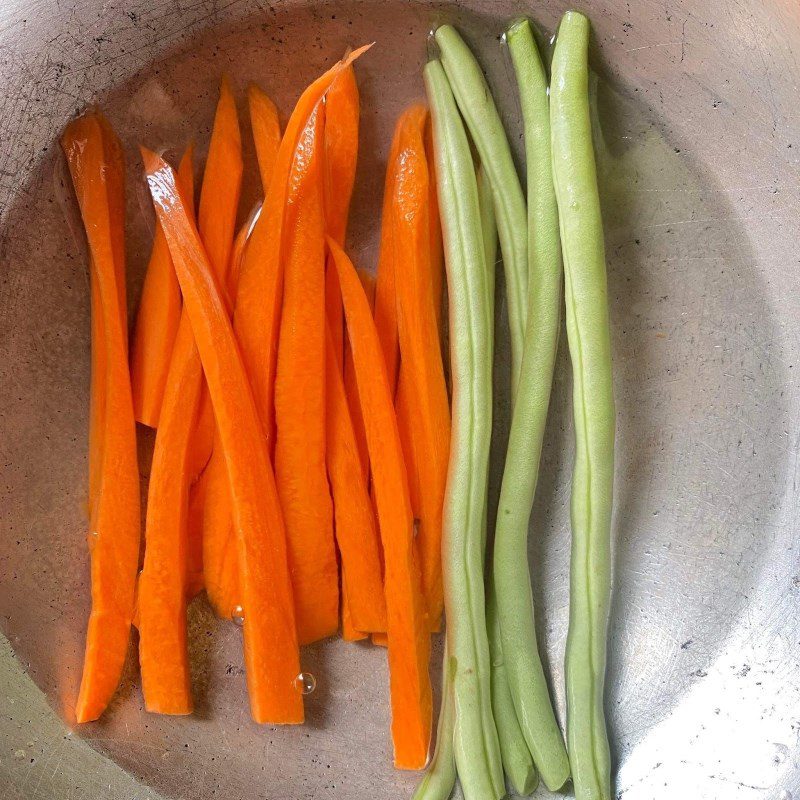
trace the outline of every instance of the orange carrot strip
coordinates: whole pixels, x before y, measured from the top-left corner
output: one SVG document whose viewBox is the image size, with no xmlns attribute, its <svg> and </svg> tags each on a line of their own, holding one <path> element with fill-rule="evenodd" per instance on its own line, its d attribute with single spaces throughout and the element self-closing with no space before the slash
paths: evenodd
<svg viewBox="0 0 800 800">
<path fill-rule="evenodd" d="M 273 454 L 275 440 L 274 391 L 283 286 L 283 271 L 281 253 L 289 178 L 298 142 L 318 101 L 322 98 L 343 66 L 340 62 L 310 85 L 301 96 L 287 124 L 273 169 L 273 178 L 247 244 L 237 288 L 234 318 L 234 327 L 251 384 L 268 451 Z M 204 576 L 209 599 L 219 616 L 229 616 L 237 601 L 235 555 L 231 553 L 234 540 L 226 486 L 209 487 L 209 505 L 204 518 Z M 224 471 L 217 465 L 208 480 L 215 483 L 224 479 Z M 361 48 L 350 55 L 352 61 L 367 48 Z"/>
<path fill-rule="evenodd" d="M 250 116 L 253 137 L 264 196 L 268 193 L 281 138 L 279 120 L 277 108 L 269 96 L 257 84 L 250 84 L 247 91 Z"/>
<path fill-rule="evenodd" d="M 324 278 L 325 250 L 322 184 L 322 135 L 324 127 L 324 108 L 320 103 L 312 114 L 297 151 L 290 179 L 291 193 L 288 197 L 285 216 L 284 263 L 284 290 L 275 385 L 276 438 L 275 477 L 285 521 L 299 641 L 304 645 L 337 632 L 339 603 L 338 572 L 333 533 L 332 505 L 325 464 L 325 333 Z"/>
<path fill-rule="evenodd" d="M 388 650 L 395 764 L 398 768 L 419 769 L 426 764 L 431 730 L 431 688 L 428 671 L 430 644 L 419 570 L 413 546 L 413 522 L 405 470 L 387 373 L 377 332 L 364 291 L 352 264 L 336 242 L 329 238 L 328 242 L 340 280 L 348 333 L 352 342 L 358 392 L 363 412 L 385 564 L 385 595 L 387 607 Z"/>
<path fill-rule="evenodd" d="M 187 524 L 189 483 L 186 477 L 188 450 L 185 446 L 197 421 L 199 395 L 192 391 L 202 376 L 198 359 L 191 359 L 185 364 L 173 359 L 167 379 L 163 401 L 162 421 L 158 428 L 151 470 L 146 519 L 146 542 L 144 564 L 138 587 L 139 634 L 139 657 L 145 706 L 148 711 L 166 714 L 190 714 L 192 709 L 186 623 L 188 562 Z M 189 315 L 183 314 L 176 339 L 176 352 L 192 347 L 194 339 Z M 187 396 L 194 400 L 193 405 L 187 405 Z"/>
<path fill-rule="evenodd" d="M 358 148 L 360 101 L 353 65 L 348 65 L 340 73 L 332 84 L 326 98 L 325 155 L 324 189 L 325 195 L 326 232 L 343 247 L 356 171 Z M 335 267 L 329 264 L 326 270 L 326 315 L 333 338 L 337 362 L 341 371 L 344 357 L 344 329 L 343 312 Z"/>
<path fill-rule="evenodd" d="M 181 314 L 181 302 L 180 290 L 163 232 L 156 221 L 154 239 L 138 310 L 131 355 L 131 380 L 135 415 L 138 422 L 153 428 L 157 427 L 167 375 Z M 189 201 L 193 203 L 193 144 L 189 144 L 181 161 L 178 172 L 181 186 Z"/>
<path fill-rule="evenodd" d="M 189 573 L 199 577 L 194 586 L 186 587 L 189 597 L 193 596 L 195 587 L 206 588 L 212 605 L 220 616 L 231 618 L 236 607 L 241 605 L 236 540 L 232 525 L 232 514 L 227 472 L 218 429 L 213 451 L 206 469 L 192 488 L 190 496 L 189 529 Z M 228 288 L 231 295 L 235 292 L 249 238 L 260 212 L 259 207 L 241 227 L 235 239 L 229 273 Z M 225 536 L 213 535 L 206 537 L 206 531 L 218 531 L 225 530 Z M 207 570 L 206 561 L 211 566 Z"/>
<path fill-rule="evenodd" d="M 76 709 L 78 723 L 97 719 L 107 706 L 118 686 L 128 647 L 130 627 L 134 609 L 140 533 L 139 484 L 135 428 L 128 367 L 125 290 L 124 237 L 122 210 L 124 205 L 122 163 L 114 154 L 120 152 L 120 145 L 106 121 L 99 114 L 89 114 L 71 122 L 60 139 L 69 165 L 88 240 L 92 278 L 93 397 L 91 402 L 90 479 L 91 532 L 88 540 L 91 560 L 92 607 L 88 626 L 83 674 Z"/>
<path fill-rule="evenodd" d="M 191 602 L 205 587 L 203 564 L 203 542 L 202 538 L 203 520 L 208 493 L 208 474 L 211 462 L 193 485 L 189 487 L 189 493 L 187 517 L 186 591 L 187 604 Z M 224 467 L 224 458 L 221 459 Z"/>
<path fill-rule="evenodd" d="M 235 100 L 229 78 L 223 75 L 202 184 L 197 219 L 202 239 L 215 274 L 220 277 L 224 288 L 229 286 L 229 274 L 243 171 L 241 137 Z M 198 419 L 190 444 L 189 471 L 194 480 L 207 464 L 213 448 L 215 422 L 205 382 L 201 380 Z"/>
<path fill-rule="evenodd" d="M 387 164 L 381 222 L 381 233 L 375 289 L 374 316 L 384 356 L 392 397 L 394 398 L 397 385 L 399 366 L 399 340 L 398 336 L 395 279 L 395 267 L 393 255 L 392 230 L 389 220 L 395 168 L 399 143 L 395 132 Z"/>
<path fill-rule="evenodd" d="M 360 631 L 386 630 L 386 610 L 383 592 L 377 527 L 366 483 L 358 480 L 359 460 L 342 378 L 333 355 L 333 338 L 328 330 L 326 367 L 327 457 L 328 472 L 334 498 L 336 539 L 341 553 L 343 584 L 347 588 L 346 604 L 353 627 Z"/>
<path fill-rule="evenodd" d="M 348 599 L 348 592 L 347 579 L 344 571 L 342 574 L 342 640 L 352 642 L 361 641 L 367 638 L 369 634 L 358 630 L 354 625 L 351 617 Z"/>
<path fill-rule="evenodd" d="M 384 647 L 388 647 L 388 634 L 385 632 L 373 632 L 371 635 L 371 640 L 373 644 Z"/>
<path fill-rule="evenodd" d="M 233 513 L 238 544 L 244 615 L 244 648 L 252 716 L 257 722 L 286 723 L 303 721 L 303 700 L 293 685 L 300 668 L 284 528 L 272 471 L 253 398 L 219 284 L 177 186 L 174 171 L 152 152 L 143 151 L 151 193 L 168 242 L 208 384 L 221 439 L 231 489 Z"/>
<path fill-rule="evenodd" d="M 443 596 L 441 556 L 442 511 L 448 466 L 450 441 L 450 413 L 442 359 L 431 269 L 430 194 L 424 135 L 427 112 L 423 106 L 413 106 L 402 115 L 398 124 L 400 143 L 390 218 L 393 230 L 394 263 L 404 265 L 403 273 L 396 276 L 398 322 L 401 358 L 401 387 L 407 391 L 407 420 L 413 420 L 409 443 L 415 472 L 420 524 L 415 542 L 419 554 L 423 586 L 430 623 L 437 628 L 443 611 Z"/>
</svg>

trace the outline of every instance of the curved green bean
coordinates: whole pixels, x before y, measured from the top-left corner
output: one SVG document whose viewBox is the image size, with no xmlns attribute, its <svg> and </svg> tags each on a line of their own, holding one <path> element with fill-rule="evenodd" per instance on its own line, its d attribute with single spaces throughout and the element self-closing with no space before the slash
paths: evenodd
<svg viewBox="0 0 800 800">
<path fill-rule="evenodd" d="M 528 23 L 520 22 L 511 27 L 507 36 L 519 87 L 524 121 L 529 193 L 528 208 L 530 277 L 526 334 L 519 386 L 515 400 L 496 523 L 493 573 L 495 582 L 503 652 L 508 681 L 521 730 L 544 783 L 553 791 L 561 787 L 569 777 L 569 760 L 554 712 L 537 647 L 527 551 L 529 521 L 537 482 L 559 334 L 562 271 L 559 244 L 558 213 L 552 179 L 547 78 Z"/>
<path fill-rule="evenodd" d="M 435 39 L 441 51 L 441 59 L 455 97 L 490 181 L 505 272 L 512 352 L 512 397 L 516 395 L 519 378 L 525 332 L 529 274 L 525 201 L 504 129 L 488 86 L 477 61 L 456 30 L 451 25 L 443 25 L 436 30 Z"/>
<path fill-rule="evenodd" d="M 532 793 L 538 782 L 538 776 L 518 722 L 506 675 L 501 643 L 494 583 L 490 569 L 487 576 L 486 591 L 486 607 L 487 629 L 491 662 L 491 688 L 492 708 L 498 734 L 503 768 L 516 793 L 525 796 Z M 494 291 L 494 274 L 497 246 L 497 231 L 491 189 L 482 164 L 478 171 L 478 184 L 482 234 L 486 253 L 490 297 L 493 303 Z"/>
<path fill-rule="evenodd" d="M 604 244 L 588 98 L 588 48 L 590 24 L 583 15 L 570 11 L 561 20 L 552 63 L 551 101 L 553 173 L 558 203 L 565 276 L 566 323 L 573 375 L 573 394 L 576 447 L 571 500 L 572 540 L 569 628 L 566 651 L 567 739 L 577 800 L 611 800 L 610 759 L 603 704 L 607 630 L 611 584 L 610 534 L 613 486 L 615 422 Z"/>
<path fill-rule="evenodd" d="M 497 733 L 491 711 L 490 686 L 490 664 L 485 618 L 483 521 L 485 512 L 492 413 L 491 348 L 492 307 L 487 301 L 487 274 L 481 230 L 477 183 L 468 141 L 442 64 L 434 59 L 423 70 L 432 115 L 439 200 L 447 275 L 450 326 L 453 426 L 447 484 L 443 513 L 443 568 L 448 639 L 455 702 L 454 751 L 459 779 L 467 800 L 492 800 L 505 794 Z"/>
<path fill-rule="evenodd" d="M 456 767 L 454 751 L 455 702 L 453 684 L 453 674 L 447 643 L 445 643 L 443 659 L 442 699 L 433 759 L 416 789 L 411 800 L 448 800 L 451 796 L 456 780 Z"/>
</svg>

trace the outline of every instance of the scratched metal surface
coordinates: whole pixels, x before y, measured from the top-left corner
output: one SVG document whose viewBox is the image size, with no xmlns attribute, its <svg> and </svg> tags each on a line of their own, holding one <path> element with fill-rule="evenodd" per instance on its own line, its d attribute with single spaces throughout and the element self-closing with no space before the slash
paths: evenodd
<svg viewBox="0 0 800 800">
<path fill-rule="evenodd" d="M 618 796 L 627 800 L 800 800 L 800 573 L 796 532 L 800 348 L 798 166 L 800 139 L 797 96 L 800 11 L 793 0 L 661 0 L 638 3 L 586 0 L 595 26 L 600 167 L 607 231 L 619 424 L 619 458 L 614 530 L 616 574 L 607 697 Z M 205 148 L 217 79 L 224 68 L 240 83 L 257 78 L 287 112 L 298 89 L 348 45 L 375 39 L 379 44 L 358 66 L 364 99 L 364 143 L 351 246 L 361 264 L 374 263 L 376 214 L 390 127 L 399 107 L 421 93 L 419 69 L 431 20 L 454 14 L 479 49 L 515 132 L 508 68 L 494 37 L 519 3 L 471 1 L 456 8 L 392 2 L 284 3 L 195 1 L 0 3 L 0 565 L 0 796 L 13 800 L 337 798 L 407 797 L 415 779 L 390 769 L 384 651 L 330 642 L 306 650 L 303 665 L 319 677 L 303 729 L 258 729 L 247 719 L 239 633 L 197 605 L 191 619 L 196 716 L 169 720 L 145 714 L 134 668 L 104 721 L 75 730 L 71 725 L 87 611 L 87 563 L 83 548 L 88 368 L 88 293 L 83 250 L 53 137 L 86 103 L 101 102 L 129 146 L 131 185 L 136 184 L 135 142 L 176 149 L 190 134 Z M 562 660 L 567 617 L 568 493 L 570 459 L 569 374 L 562 352 L 531 547 L 540 629 L 563 717 Z M 138 293 L 150 219 L 141 187 L 129 193 L 131 297 Z M 551 30 L 566 3 L 559 0 L 533 12 Z M 506 359 L 502 346 L 497 356 L 501 383 Z"/>
</svg>

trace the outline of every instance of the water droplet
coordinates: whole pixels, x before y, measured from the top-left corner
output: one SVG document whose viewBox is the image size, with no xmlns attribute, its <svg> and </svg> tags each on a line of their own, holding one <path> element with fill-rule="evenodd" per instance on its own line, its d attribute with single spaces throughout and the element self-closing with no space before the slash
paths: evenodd
<svg viewBox="0 0 800 800">
<path fill-rule="evenodd" d="M 551 46 L 555 45 L 556 39 L 556 34 L 553 34 L 550 39 L 549 42 L 550 46 Z"/>
<path fill-rule="evenodd" d="M 419 532 L 420 524 L 420 520 L 418 519 L 414 519 L 413 524 L 413 537 L 415 538 L 418 536 Z"/>
<path fill-rule="evenodd" d="M 240 627 L 243 626 L 245 618 L 243 606 L 238 605 L 233 608 L 231 615 L 231 618 L 234 624 Z"/>
<path fill-rule="evenodd" d="M 301 672 L 294 680 L 294 686 L 297 691 L 304 695 L 310 694 L 315 690 L 317 683 L 315 676 L 311 673 L 305 672 Z"/>
<path fill-rule="evenodd" d="M 92 530 L 91 532 L 90 530 L 90 536 L 93 537 L 98 537 L 99 535 L 99 534 L 96 530 Z"/>
</svg>

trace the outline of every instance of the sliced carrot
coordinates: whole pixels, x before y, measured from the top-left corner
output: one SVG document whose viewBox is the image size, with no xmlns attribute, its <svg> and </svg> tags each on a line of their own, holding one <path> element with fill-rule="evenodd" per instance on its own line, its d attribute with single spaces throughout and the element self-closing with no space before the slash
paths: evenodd
<svg viewBox="0 0 800 800">
<path fill-rule="evenodd" d="M 291 176 L 285 215 L 284 262 L 284 289 L 275 384 L 275 409 L 277 433 L 275 456 L 275 476 L 285 520 L 299 642 L 306 644 L 337 632 L 339 603 L 338 570 L 333 533 L 332 505 L 325 464 L 325 328 L 324 283 L 325 248 L 322 183 L 324 108 L 320 103 L 312 113 L 297 150 Z"/>
<path fill-rule="evenodd" d="M 419 769 L 426 764 L 431 730 L 431 688 L 428 670 L 430 639 L 419 570 L 413 545 L 413 521 L 404 464 L 387 372 L 376 327 L 364 292 L 355 269 L 342 249 L 329 237 L 328 242 L 339 275 L 348 334 L 352 343 L 358 393 L 363 412 L 385 564 L 385 583 L 392 720 L 395 765 L 400 768 Z"/>
<path fill-rule="evenodd" d="M 325 157 L 325 173 L 324 180 L 326 231 L 343 247 L 357 165 L 360 104 L 358 88 L 353 67 L 349 65 L 340 72 L 332 84 L 326 98 Z M 332 265 L 328 265 L 326 272 L 326 315 L 333 338 L 337 362 L 342 370 L 344 352 L 344 331 L 343 312 L 336 271 Z"/>
<path fill-rule="evenodd" d="M 229 287 L 229 275 L 243 171 L 241 138 L 236 105 L 230 81 L 227 76 L 223 76 L 201 188 L 197 220 L 202 239 L 215 274 L 220 277 L 224 288 Z M 201 382 L 198 418 L 190 445 L 189 471 L 194 480 L 206 466 L 212 452 L 215 426 L 210 400 L 204 381 Z"/>
<path fill-rule="evenodd" d="M 342 640 L 350 642 L 361 641 L 367 638 L 370 634 L 358 630 L 354 625 L 351 617 L 348 599 L 348 590 L 346 577 L 343 571 L 342 578 Z"/>
<path fill-rule="evenodd" d="M 423 586 L 430 622 L 437 628 L 443 611 L 441 551 L 442 511 L 449 459 L 450 413 L 442 359 L 431 267 L 430 194 L 424 134 L 427 111 L 423 106 L 413 106 L 402 115 L 398 124 L 399 146 L 390 216 L 394 257 L 394 264 L 404 264 L 403 274 L 396 276 L 398 323 L 401 358 L 400 386 L 405 420 L 414 422 L 408 428 L 407 456 L 412 464 L 417 497 L 419 526 L 415 542 L 420 558 Z"/>
<path fill-rule="evenodd" d="M 252 131 L 264 196 L 268 193 L 281 138 L 278 111 L 273 101 L 262 89 L 255 84 L 249 84 L 248 89 L 248 101 Z"/>
<path fill-rule="evenodd" d="M 173 359 L 163 397 L 161 423 L 158 427 L 151 471 L 146 520 L 145 558 L 138 588 L 139 637 L 139 657 L 145 706 L 148 711 L 166 714 L 189 714 L 192 710 L 186 622 L 187 592 L 189 482 L 186 478 L 188 453 L 186 445 L 197 421 L 199 394 L 193 391 L 202 376 L 198 358 L 182 362 Z M 179 352 L 193 346 L 194 338 L 188 314 L 181 317 L 175 350 Z M 187 404 L 187 397 L 193 399 L 194 405 Z"/>
<path fill-rule="evenodd" d="M 388 647 L 388 634 L 385 632 L 373 632 L 371 635 L 371 640 L 373 644 L 384 647 Z"/>
<path fill-rule="evenodd" d="M 88 627 L 83 674 L 76 709 L 78 723 L 99 718 L 118 687 L 127 651 L 134 608 L 140 534 L 139 483 L 135 428 L 128 366 L 123 214 L 123 164 L 116 155 L 122 150 L 108 123 L 100 115 L 92 113 L 73 121 L 61 138 L 80 208 L 89 245 L 92 294 L 92 387 L 90 455 L 90 500 L 91 512 L 89 546 L 91 561 L 92 606 Z"/>
<path fill-rule="evenodd" d="M 256 722 L 287 723 L 303 721 L 303 698 L 293 685 L 299 670 L 299 658 L 283 522 L 270 462 L 253 398 L 220 287 L 180 193 L 173 170 L 153 152 L 143 151 L 151 193 L 169 245 L 205 373 L 220 434 L 231 489 L 233 514 L 238 544 L 244 615 L 244 644 L 251 712 Z"/>
<path fill-rule="evenodd" d="M 386 609 L 383 593 L 377 526 L 366 483 L 357 479 L 360 465 L 342 377 L 336 364 L 333 353 L 333 338 L 328 330 L 326 367 L 327 457 L 328 472 L 334 499 L 336 540 L 341 554 L 343 581 L 346 599 L 343 608 L 347 608 L 354 629 L 360 631 L 386 630 Z"/>
<path fill-rule="evenodd" d="M 309 86 L 301 96 L 288 122 L 273 168 L 273 178 L 247 244 L 237 287 L 234 318 L 234 328 L 250 381 L 268 450 L 271 456 L 275 447 L 274 391 L 283 286 L 283 268 L 281 262 L 281 247 L 289 178 L 298 142 L 315 107 L 347 61 L 338 63 Z M 237 595 L 236 560 L 232 551 L 234 540 L 226 486 L 215 485 L 209 488 L 209 506 L 204 515 L 203 541 L 205 582 L 209 599 L 219 615 L 229 616 Z M 224 472 L 217 464 L 209 478 L 210 483 L 224 480 Z M 367 48 L 361 48 L 349 56 L 352 61 Z"/>
<path fill-rule="evenodd" d="M 205 588 L 205 582 L 203 564 L 203 542 L 202 538 L 203 520 L 208 492 L 208 472 L 212 461 L 189 489 L 187 520 L 186 588 L 186 597 L 188 603 Z"/>
<path fill-rule="evenodd" d="M 392 240 L 392 229 L 389 220 L 396 162 L 399 143 L 396 132 L 390 150 L 386 173 L 381 222 L 381 233 L 375 289 L 374 316 L 384 356 L 391 392 L 393 399 L 396 391 L 399 368 L 399 340 L 398 336 L 395 279 L 395 267 Z"/>
<path fill-rule="evenodd" d="M 156 220 L 155 234 L 138 310 L 131 354 L 131 380 L 135 415 L 138 422 L 153 428 L 157 427 L 169 365 L 181 315 L 181 302 L 180 290 L 163 232 Z M 182 189 L 191 202 L 193 197 L 193 144 L 189 144 L 181 161 L 178 172 Z"/>
</svg>

